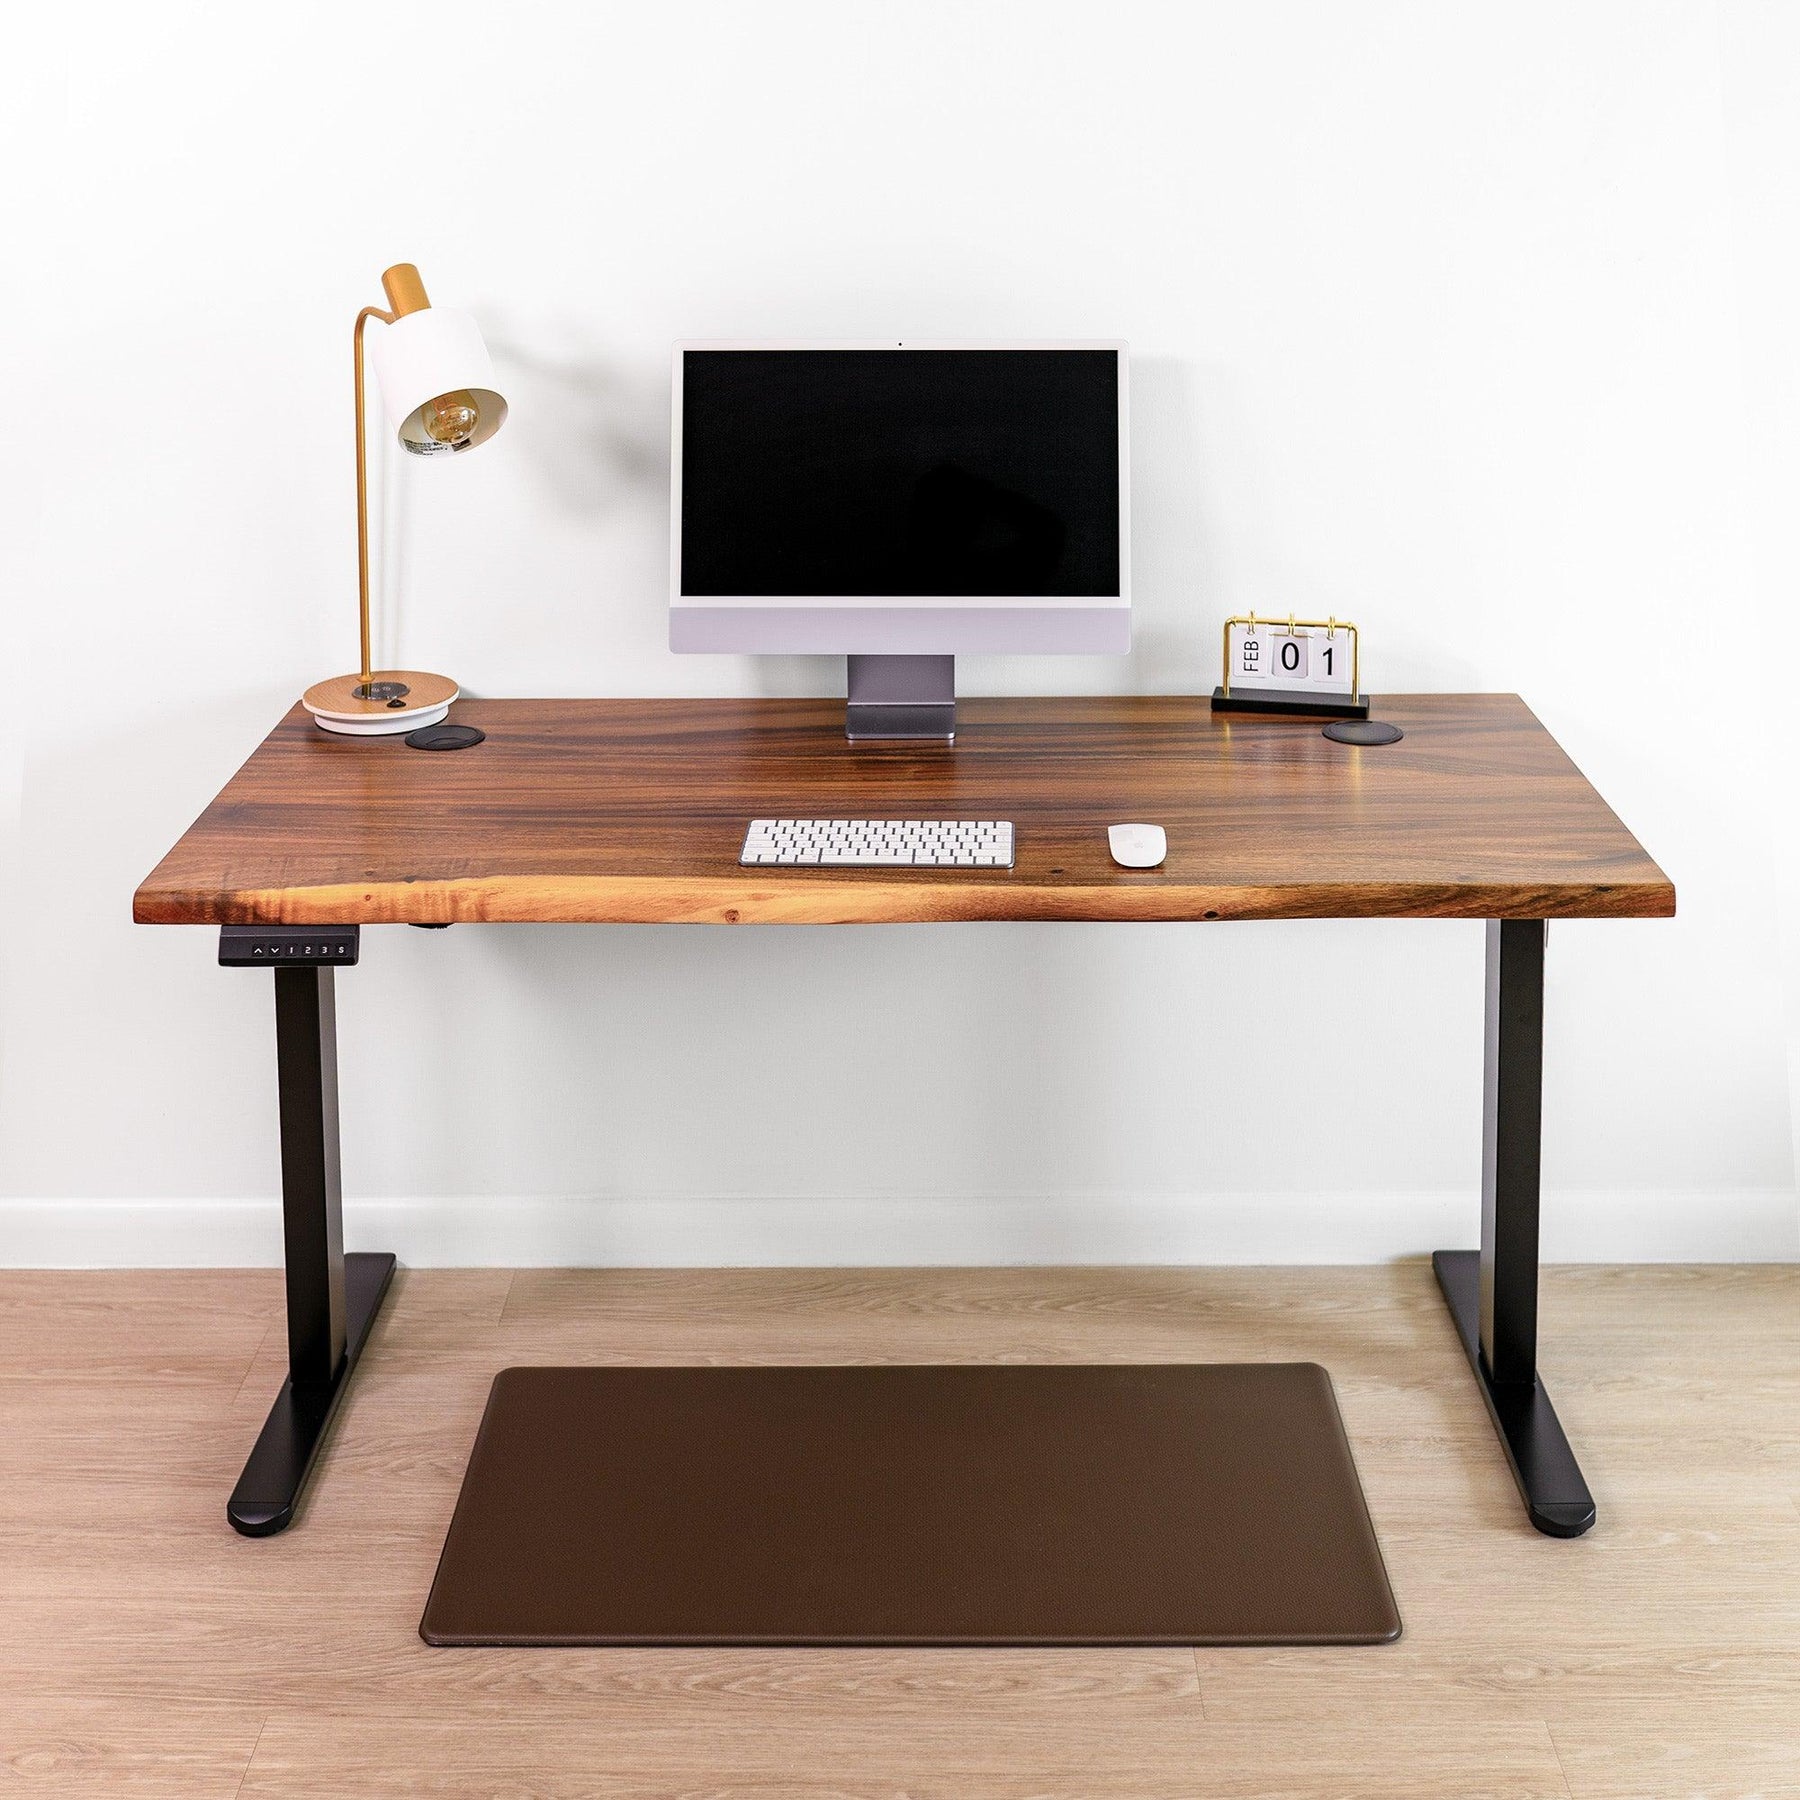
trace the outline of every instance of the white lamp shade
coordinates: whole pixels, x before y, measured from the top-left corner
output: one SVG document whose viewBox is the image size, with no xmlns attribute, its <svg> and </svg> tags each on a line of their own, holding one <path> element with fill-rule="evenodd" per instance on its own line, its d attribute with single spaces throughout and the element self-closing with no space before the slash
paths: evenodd
<svg viewBox="0 0 1800 1800">
<path fill-rule="evenodd" d="M 453 309 L 428 307 L 406 314 L 384 327 L 373 339 L 371 352 L 387 415 L 405 448 L 419 454 L 445 454 L 478 446 L 492 436 L 507 416 L 507 403 L 496 387 L 492 365 L 475 320 L 467 313 Z M 438 442 L 424 429 L 422 409 L 440 397 L 464 392 L 473 396 L 478 414 L 477 426 L 462 443 Z"/>
</svg>

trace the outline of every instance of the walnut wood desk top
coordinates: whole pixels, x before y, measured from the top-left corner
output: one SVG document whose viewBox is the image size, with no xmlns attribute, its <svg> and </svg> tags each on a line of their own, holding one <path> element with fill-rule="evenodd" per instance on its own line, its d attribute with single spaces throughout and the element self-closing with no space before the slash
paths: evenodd
<svg viewBox="0 0 1800 1800">
<path fill-rule="evenodd" d="M 960 702 L 955 746 L 847 745 L 841 700 L 462 700 L 452 716 L 488 732 L 485 744 L 449 754 L 412 751 L 401 740 L 328 737 L 296 705 L 137 891 L 133 916 L 146 923 L 741 922 L 833 923 L 980 920 L 1180 920 L 1303 917 L 1648 917 L 1674 914 L 1673 886 L 1520 699 L 1507 695 L 1383 697 L 1376 710 L 1407 733 L 1397 746 L 1358 749 L 1326 741 L 1317 722 L 1213 715 L 1204 697 L 971 698 Z M 752 816 L 1011 818 L 1016 824 L 1015 869 L 740 869 L 736 857 Z M 1110 862 L 1106 826 L 1131 819 L 1164 825 L 1170 853 L 1160 870 L 1128 872 Z"/>
</svg>

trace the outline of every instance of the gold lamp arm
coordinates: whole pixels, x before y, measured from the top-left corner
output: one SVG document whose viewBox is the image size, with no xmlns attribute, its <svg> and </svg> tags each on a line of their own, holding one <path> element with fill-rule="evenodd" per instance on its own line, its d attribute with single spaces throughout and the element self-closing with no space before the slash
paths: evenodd
<svg viewBox="0 0 1800 1800">
<path fill-rule="evenodd" d="M 369 552 L 365 337 L 367 323 L 374 318 L 391 328 L 410 314 L 427 311 L 431 305 L 415 266 L 397 263 L 381 276 L 388 307 L 366 306 L 356 316 L 352 337 L 353 403 L 355 437 L 360 663 L 358 672 L 315 683 L 302 694 L 302 704 L 322 730 L 343 735 L 387 735 L 410 732 L 440 723 L 458 694 L 457 683 L 446 677 L 421 671 L 390 671 L 378 682 L 373 665 Z M 445 407 L 424 428 L 453 452 L 474 440 L 474 425 L 481 423 L 472 395 L 465 408 Z M 478 366 L 485 367 L 485 354 L 471 329 L 450 333 L 451 347 L 475 345 Z M 496 396 L 496 416 L 487 421 L 488 436 L 505 417 L 505 403 Z M 457 439 L 451 429 L 467 424 L 465 436 Z M 424 326 L 429 349 L 434 327 Z M 419 360 L 414 342 L 409 368 Z M 377 353 L 392 348 L 377 341 Z M 378 368 L 388 359 L 378 354 Z"/>
<path fill-rule="evenodd" d="M 388 307 L 366 306 L 356 315 L 352 337 L 353 408 L 355 437 L 360 664 L 358 673 L 315 683 L 302 694 L 302 703 L 322 729 L 341 734 L 383 735 L 409 731 L 441 722 L 459 691 L 454 680 L 422 671 L 394 671 L 377 683 L 373 663 L 369 554 L 365 331 L 371 318 L 392 327 L 409 315 L 428 310 L 430 303 L 415 267 L 399 263 L 384 272 L 382 279 Z M 471 395 L 465 410 L 443 409 L 451 426 L 462 425 L 464 410 L 469 416 L 468 441 L 479 418 Z M 453 451 L 465 447 L 465 440 L 440 434 L 436 441 Z M 499 400 L 488 434 L 505 418 L 504 400 Z"/>
<path fill-rule="evenodd" d="M 365 307 L 357 316 L 353 334 L 353 355 L 355 412 L 360 644 L 361 654 L 360 687 L 366 691 L 372 684 L 372 665 L 366 481 L 364 327 L 371 317 L 391 324 L 397 315 L 379 308 Z"/>
</svg>

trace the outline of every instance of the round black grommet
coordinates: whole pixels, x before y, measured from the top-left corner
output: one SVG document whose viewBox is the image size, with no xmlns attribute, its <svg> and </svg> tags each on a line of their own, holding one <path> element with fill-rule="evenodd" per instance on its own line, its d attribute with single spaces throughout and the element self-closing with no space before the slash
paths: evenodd
<svg viewBox="0 0 1800 1800">
<path fill-rule="evenodd" d="M 1400 741 L 1405 734 L 1399 727 L 1383 721 L 1353 720 L 1334 720 L 1323 727 L 1323 736 L 1335 742 L 1361 746 L 1382 746 Z"/>
<path fill-rule="evenodd" d="M 408 746 L 416 749 L 437 751 L 456 750 L 471 747 L 484 741 L 485 733 L 479 729 L 464 725 L 439 723 L 410 732 L 404 740 Z"/>
</svg>

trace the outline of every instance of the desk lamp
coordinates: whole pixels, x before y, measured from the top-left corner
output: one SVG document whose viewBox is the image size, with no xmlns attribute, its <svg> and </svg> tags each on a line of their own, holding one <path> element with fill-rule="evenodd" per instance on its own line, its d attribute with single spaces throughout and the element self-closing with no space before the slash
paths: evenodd
<svg viewBox="0 0 1800 1800">
<path fill-rule="evenodd" d="M 353 337 L 361 655 L 360 671 L 314 684 L 302 698 L 321 729 L 355 736 L 409 732 L 443 719 L 459 688 L 450 678 L 424 672 L 371 669 L 371 648 L 364 400 L 364 326 L 373 318 L 386 326 L 372 345 L 376 372 L 389 421 L 406 451 L 425 456 L 457 454 L 486 442 L 506 419 L 507 403 L 495 386 L 491 362 L 474 319 L 464 312 L 431 307 L 416 267 L 403 263 L 389 268 L 381 278 L 391 311 L 367 306 L 357 315 Z"/>
</svg>

